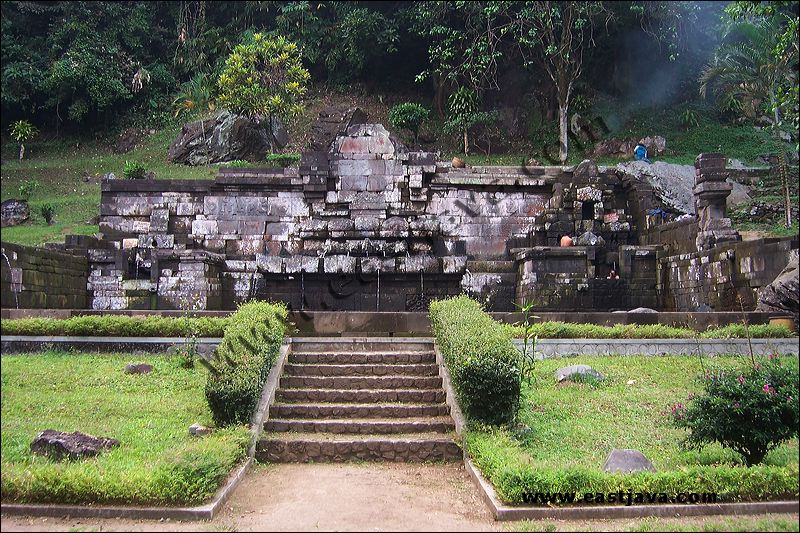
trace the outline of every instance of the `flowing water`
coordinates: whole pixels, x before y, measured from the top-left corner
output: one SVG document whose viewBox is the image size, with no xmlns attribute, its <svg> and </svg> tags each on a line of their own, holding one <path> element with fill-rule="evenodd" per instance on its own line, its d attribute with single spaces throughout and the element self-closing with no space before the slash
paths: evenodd
<svg viewBox="0 0 800 533">
<path fill-rule="evenodd" d="M 16 309 L 19 309 L 18 295 L 18 291 L 14 291 L 14 283 L 10 280 L 12 280 L 12 275 L 10 261 L 7 255 L 3 251 L 1 256 L 3 256 L 7 264 L 9 271 L 9 277 L 10 291 L 14 294 L 15 300 Z"/>
<path fill-rule="evenodd" d="M 376 311 L 380 311 L 380 271 L 381 273 L 380 266 L 379 266 L 377 270 L 377 281 L 376 302 Z"/>
</svg>

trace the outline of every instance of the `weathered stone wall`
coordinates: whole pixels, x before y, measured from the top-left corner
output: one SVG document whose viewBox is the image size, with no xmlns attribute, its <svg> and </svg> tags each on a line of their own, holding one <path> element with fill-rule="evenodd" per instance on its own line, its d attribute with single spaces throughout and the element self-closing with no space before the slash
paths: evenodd
<svg viewBox="0 0 800 533">
<path fill-rule="evenodd" d="M 662 310 L 670 311 L 695 311 L 700 310 L 729 311 L 754 310 L 757 299 L 757 290 L 773 281 L 788 262 L 790 251 L 798 248 L 798 239 L 793 237 L 778 239 L 765 239 L 723 244 L 707 251 L 675 255 L 660 256 L 658 260 L 658 291 Z"/>
<path fill-rule="evenodd" d="M 688 217 L 682 220 L 655 225 L 652 226 L 640 234 L 640 243 L 644 245 L 659 245 L 663 247 L 665 253 L 672 255 L 691 253 L 696 251 L 696 240 L 698 232 L 698 225 L 695 217 Z"/>
<path fill-rule="evenodd" d="M 2 242 L 0 260 L 0 293 L 3 307 L 30 308 L 52 308 L 56 309 L 83 308 L 87 306 L 87 285 L 88 263 L 85 256 L 78 256 L 40 248 L 35 248 Z"/>
<path fill-rule="evenodd" d="M 516 268 L 511 261 L 514 247 L 556 243 L 564 233 L 575 236 L 590 231 L 602 236 L 612 264 L 619 245 L 636 244 L 635 218 L 628 202 L 632 187 L 591 164 L 568 170 L 560 167 L 478 167 L 454 169 L 425 152 L 410 152 L 379 125 L 361 123 L 334 139 L 329 152 L 305 152 L 298 167 L 279 169 L 221 169 L 215 181 L 104 181 L 100 228 L 106 239 L 117 242 L 119 250 L 90 251 L 92 300 L 94 309 L 173 308 L 181 292 L 200 301 L 205 308 L 230 308 L 252 296 L 280 298 L 296 308 L 377 309 L 378 277 L 383 276 L 380 309 L 400 311 L 424 308 L 425 301 L 465 290 L 487 302 L 492 310 L 511 310 L 516 286 Z M 220 256 L 202 267 L 190 256 L 198 251 Z M 203 280 L 191 283 L 193 272 Z"/>
</svg>

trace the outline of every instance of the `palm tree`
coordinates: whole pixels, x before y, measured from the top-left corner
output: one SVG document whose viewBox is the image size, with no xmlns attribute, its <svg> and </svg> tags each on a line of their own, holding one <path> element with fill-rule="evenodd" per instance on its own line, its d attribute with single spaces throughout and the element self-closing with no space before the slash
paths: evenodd
<svg viewBox="0 0 800 533">
<path fill-rule="evenodd" d="M 772 115 L 769 119 L 773 124 L 773 129 L 780 147 L 781 105 L 778 99 L 780 90 L 797 84 L 797 47 L 788 47 L 789 53 L 775 54 L 783 33 L 778 17 L 752 19 L 742 19 L 732 23 L 724 33 L 721 44 L 712 60 L 703 70 L 700 76 L 700 95 L 705 97 L 710 86 L 718 98 L 733 104 L 746 118 L 755 119 L 765 114 Z M 786 225 L 791 227 L 791 206 L 785 157 L 781 148 L 780 160 L 786 215 Z"/>
</svg>

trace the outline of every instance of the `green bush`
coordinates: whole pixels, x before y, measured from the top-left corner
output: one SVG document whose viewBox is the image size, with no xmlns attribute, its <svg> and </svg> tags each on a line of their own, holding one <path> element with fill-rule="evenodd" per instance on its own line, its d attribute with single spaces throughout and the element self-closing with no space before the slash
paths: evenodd
<svg viewBox="0 0 800 533">
<path fill-rule="evenodd" d="M 144 179 L 146 174 L 147 170 L 143 163 L 136 161 L 126 161 L 124 165 L 123 174 L 126 179 Z"/>
<path fill-rule="evenodd" d="M 726 326 L 716 328 L 712 328 L 702 333 L 700 337 L 712 339 L 745 338 L 749 337 L 754 338 L 789 338 L 797 336 L 794 332 L 786 326 L 769 324 L 759 324 L 746 326 L 742 324 L 731 324 Z"/>
<path fill-rule="evenodd" d="M 389 120 L 392 127 L 399 129 L 405 129 L 413 133 L 415 142 L 417 141 L 420 127 L 424 121 L 428 118 L 430 111 L 420 104 L 414 103 L 406 102 L 395 105 L 390 109 Z"/>
<path fill-rule="evenodd" d="M 704 394 L 694 398 L 686 405 L 679 403 L 673 405 L 671 416 L 675 425 L 690 431 L 685 443 L 689 448 L 700 448 L 710 443 L 719 442 L 722 446 L 733 449 L 742 456 L 748 466 L 761 463 L 767 453 L 785 441 L 797 436 L 800 419 L 798 412 L 798 371 L 795 365 L 783 365 L 778 357 L 771 357 L 765 361 L 756 363 L 741 373 L 729 371 L 708 372 L 701 378 L 704 388 Z"/>
<path fill-rule="evenodd" d="M 634 324 L 607 326 L 579 323 L 568 323 L 556 321 L 549 321 L 531 325 L 531 334 L 540 338 L 584 338 L 607 339 L 625 339 L 694 338 L 698 333 L 691 329 L 657 324 L 638 325 Z M 751 325 L 746 328 L 741 324 L 732 324 L 722 327 L 711 328 L 700 333 L 698 337 L 712 339 L 735 338 L 746 338 L 748 330 L 751 338 L 789 338 L 797 336 L 788 327 L 768 324 Z M 512 335 L 518 337 L 523 334 L 523 328 L 516 326 L 506 325 Z"/>
<path fill-rule="evenodd" d="M 62 319 L 44 318 L 6 319 L 0 322 L 0 329 L 4 335 L 53 335 L 143 337 L 152 336 L 172 336 L 177 337 L 186 336 L 187 331 L 196 332 L 197 337 L 222 337 L 226 326 L 230 319 L 226 317 L 167 317 L 155 316 L 139 317 L 120 315 L 86 315 Z"/>
<path fill-rule="evenodd" d="M 282 154 L 271 153 L 266 155 L 265 160 L 268 164 L 272 165 L 276 165 L 280 167 L 287 167 L 297 163 L 300 161 L 300 155 L 296 153 Z"/>
<path fill-rule="evenodd" d="M 432 302 L 430 306 L 430 317 L 433 330 L 450 374 L 464 414 L 471 420 L 493 424 L 507 423 L 514 419 L 519 401 L 520 387 L 519 370 L 516 364 L 518 356 L 507 330 L 485 313 L 477 302 L 465 296 Z"/>
<path fill-rule="evenodd" d="M 262 389 L 270 370 L 276 359 L 283 341 L 287 311 L 283 305 L 263 302 L 250 302 L 239 307 L 226 328 L 214 362 L 210 367 L 205 393 L 215 424 L 222 426 L 248 423 L 259 401 Z"/>
<path fill-rule="evenodd" d="M 55 215 L 55 209 L 53 205 L 49 203 L 44 203 L 40 208 L 40 213 L 43 218 L 48 225 L 52 225 Z"/>
</svg>

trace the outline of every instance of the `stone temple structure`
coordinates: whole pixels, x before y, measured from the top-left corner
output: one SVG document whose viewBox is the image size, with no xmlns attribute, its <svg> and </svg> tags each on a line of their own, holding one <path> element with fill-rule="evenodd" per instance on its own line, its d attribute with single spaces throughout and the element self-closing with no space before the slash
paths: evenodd
<svg viewBox="0 0 800 533">
<path fill-rule="evenodd" d="M 796 239 L 747 247 L 738 252 L 719 249 L 739 240 L 725 216 L 724 157 L 706 153 L 698 158 L 696 195 L 699 217 L 664 224 L 650 214 L 666 208 L 648 185 L 612 168 L 599 167 L 587 160 L 574 167 L 452 167 L 433 153 L 410 151 L 381 125 L 344 123 L 334 137 L 315 147 L 327 149 L 303 153 L 298 166 L 281 169 L 221 168 L 215 180 L 103 180 L 99 237 L 73 237 L 45 252 L 69 258 L 69 272 L 62 275 L 70 290 L 50 287 L 39 266 L 56 269 L 60 261 L 4 243 L 3 305 L 25 307 L 83 307 L 94 309 L 229 309 L 253 297 L 284 301 L 294 310 L 425 311 L 431 299 L 465 292 L 486 303 L 488 310 L 512 311 L 515 302 L 532 301 L 539 310 L 610 310 L 643 307 L 672 310 L 727 309 L 729 294 L 743 293 L 747 307 L 755 307 L 755 289 L 770 282 L 787 262 L 780 259 L 798 246 Z M 575 239 L 575 247 L 558 246 L 565 234 Z M 777 259 L 764 263 L 765 245 Z"/>
</svg>

